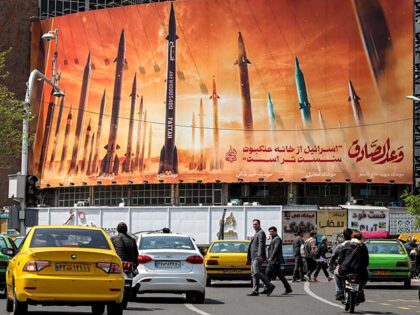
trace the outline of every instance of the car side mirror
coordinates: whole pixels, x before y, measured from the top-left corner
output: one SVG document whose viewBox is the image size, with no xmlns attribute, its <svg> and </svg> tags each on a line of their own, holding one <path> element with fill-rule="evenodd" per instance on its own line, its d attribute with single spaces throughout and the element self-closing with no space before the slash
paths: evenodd
<svg viewBox="0 0 420 315">
<path fill-rule="evenodd" d="M 2 254 L 6 255 L 11 257 L 15 255 L 15 253 L 14 249 L 10 248 L 2 248 L 1 250 Z"/>
</svg>

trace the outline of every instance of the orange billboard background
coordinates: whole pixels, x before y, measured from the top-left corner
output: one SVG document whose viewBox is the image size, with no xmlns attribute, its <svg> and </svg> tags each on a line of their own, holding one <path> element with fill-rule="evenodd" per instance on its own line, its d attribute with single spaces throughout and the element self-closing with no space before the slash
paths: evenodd
<svg viewBox="0 0 420 315">
<path fill-rule="evenodd" d="M 58 29 L 58 66 L 61 76 L 59 84 L 66 94 L 64 100 L 49 96 L 52 90 L 44 84 L 40 103 L 34 105 L 36 132 L 30 164 L 31 172 L 41 177 L 41 186 L 96 184 L 159 182 L 215 182 L 259 181 L 300 181 L 317 182 L 326 180 L 383 183 L 410 183 L 412 179 L 412 106 L 405 96 L 412 94 L 412 68 L 413 52 L 412 1 L 374 1 L 385 19 L 373 23 L 386 23 L 385 27 L 389 32 L 383 49 L 379 52 L 383 62 L 379 75 L 363 41 L 361 22 L 354 1 L 218 0 L 179 0 L 173 3 L 176 22 L 176 101 L 175 140 L 178 168 L 176 172 L 158 172 L 165 139 L 166 89 L 167 83 L 169 2 L 128 6 L 80 13 L 41 21 L 42 32 Z M 118 47 L 123 29 L 125 50 L 115 149 L 117 169 L 101 171 L 109 138 L 115 87 Z M 243 96 L 241 92 L 244 83 L 237 60 L 241 60 L 239 32 L 246 52 L 251 114 L 253 122 L 251 130 L 243 121 Z M 299 61 L 310 105 L 311 123 L 303 121 L 298 97 L 295 58 Z M 349 98 L 349 79 L 353 85 L 363 116 L 363 122 L 356 121 Z M 51 40 L 47 46 L 44 73 L 51 77 L 51 65 L 56 42 Z M 131 167 L 124 169 L 127 151 L 131 152 Z M 218 96 L 216 105 L 211 97 L 215 87 Z M 99 125 L 102 100 L 104 102 L 101 129 Z M 131 97 L 135 77 L 136 95 Z M 132 114 L 130 105 L 134 99 L 135 106 Z M 84 88 L 86 92 L 81 110 L 82 96 Z M 133 143 L 128 151 L 130 137 Z"/>
</svg>

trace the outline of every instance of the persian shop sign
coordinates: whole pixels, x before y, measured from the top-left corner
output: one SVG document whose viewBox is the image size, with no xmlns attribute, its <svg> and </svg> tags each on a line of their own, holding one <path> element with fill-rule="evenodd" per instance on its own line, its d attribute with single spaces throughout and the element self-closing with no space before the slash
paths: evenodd
<svg viewBox="0 0 420 315">
<path fill-rule="evenodd" d="M 325 210 L 318 210 L 317 213 L 317 233 L 324 236 L 327 236 L 329 241 L 333 241 L 335 236 L 343 232 L 343 231 L 347 226 L 347 211 L 343 210 L 339 211 Z"/>
<path fill-rule="evenodd" d="M 409 44 L 413 37 L 412 19 L 413 7 L 411 0 L 385 0 L 366 6 L 366 0 L 340 1 L 316 0 L 313 6 L 300 6 L 286 0 L 255 0 L 250 7 L 248 1 L 236 0 L 221 3 L 210 0 L 187 0 L 179 2 L 164 2 L 151 5 L 136 5 L 72 14 L 39 22 L 40 34 L 59 28 L 58 64 L 61 72 L 59 87 L 66 92 L 65 100 L 54 98 L 48 85 L 44 85 L 39 102 L 33 108 L 36 133 L 30 162 L 31 172 L 39 176 L 42 187 L 107 184 L 150 183 L 209 182 L 302 181 L 314 182 L 337 181 L 388 183 L 410 183 L 412 179 L 412 129 L 405 126 L 412 124 L 412 111 L 405 101 L 406 91 L 411 90 L 413 51 Z M 51 73 L 52 54 L 46 54 L 45 64 L 32 63 L 47 75 Z M 52 52 L 56 45 L 52 40 L 45 49 Z M 342 54 L 352 46 L 352 54 Z M 301 34 L 303 20 L 307 31 Z M 208 16 L 212 16 L 212 24 L 208 24 Z M 333 16 L 324 12 L 337 12 Z M 303 40 L 296 45 L 296 38 Z"/>
<path fill-rule="evenodd" d="M 295 234 L 299 231 L 304 231 L 304 238 L 307 239 L 311 231 L 316 231 L 316 211 L 283 211 L 282 224 L 282 235 L 284 243 L 289 244 L 296 238 Z"/>
<path fill-rule="evenodd" d="M 359 230 L 361 232 L 368 232 L 389 231 L 389 210 L 386 209 L 382 210 L 352 210 L 348 209 L 348 228 Z"/>
</svg>

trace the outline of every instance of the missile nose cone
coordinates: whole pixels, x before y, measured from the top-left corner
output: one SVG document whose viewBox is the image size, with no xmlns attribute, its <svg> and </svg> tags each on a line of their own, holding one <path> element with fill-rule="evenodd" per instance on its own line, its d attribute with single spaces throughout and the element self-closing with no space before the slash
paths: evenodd
<svg viewBox="0 0 420 315">
<path fill-rule="evenodd" d="M 297 57 L 295 57 L 295 66 L 297 71 L 299 69 L 300 71 L 300 68 L 299 61 Z"/>
</svg>

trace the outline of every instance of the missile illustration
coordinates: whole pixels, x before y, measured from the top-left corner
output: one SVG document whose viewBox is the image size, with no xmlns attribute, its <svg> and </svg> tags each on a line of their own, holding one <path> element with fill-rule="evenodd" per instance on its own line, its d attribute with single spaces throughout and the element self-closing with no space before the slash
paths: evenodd
<svg viewBox="0 0 420 315">
<path fill-rule="evenodd" d="M 90 137 L 91 129 L 91 120 L 90 118 L 88 126 L 86 130 L 85 139 L 83 150 L 82 160 L 80 170 L 81 168 L 81 172 L 84 172 L 86 163 L 86 159 L 88 154 L 88 149 Z"/>
<path fill-rule="evenodd" d="M 382 6 L 380 0 L 371 0 L 367 1 L 361 0 L 352 0 L 353 5 L 359 30 L 371 70 L 376 80 L 377 85 L 379 78 L 386 66 L 387 54 L 392 48 L 391 36 Z"/>
<path fill-rule="evenodd" d="M 64 97 L 62 97 L 61 100 L 55 129 L 53 145 L 51 157 L 49 167 L 49 169 L 51 169 L 55 160 L 56 148 L 57 148 L 59 135 L 61 124 L 62 117 L 64 105 Z"/>
<path fill-rule="evenodd" d="M 165 132 L 164 145 L 161 150 L 158 173 L 161 174 L 169 173 L 174 174 L 178 174 L 178 158 L 177 149 L 175 144 L 176 108 L 176 41 L 178 37 L 176 34 L 176 23 L 173 3 L 171 3 L 169 22 L 169 33 L 166 38 L 168 42 L 167 55 L 167 65 L 166 88 L 166 103 Z"/>
<path fill-rule="evenodd" d="M 299 107 L 301 114 L 302 121 L 305 128 L 311 126 L 311 109 L 310 111 L 311 106 L 309 102 L 306 86 L 304 77 L 303 73 L 300 68 L 298 59 L 299 58 L 295 57 L 295 78 L 296 84 L 299 103 Z"/>
<path fill-rule="evenodd" d="M 358 126 L 363 125 L 364 122 L 363 115 L 360 104 L 360 101 L 359 103 L 360 98 L 356 93 L 355 91 L 351 80 L 350 79 L 348 84 L 349 90 L 349 96 L 348 101 L 350 101 L 352 106 L 353 115 L 356 123 Z"/>
<path fill-rule="evenodd" d="M 191 136 L 192 142 L 192 156 L 191 160 L 189 164 L 189 169 L 191 170 L 196 168 L 195 155 L 195 135 L 196 125 L 195 118 L 195 114 L 193 111 L 192 118 L 192 138 Z"/>
<path fill-rule="evenodd" d="M 141 136 L 142 125 L 144 122 L 142 121 L 143 109 L 143 96 L 142 97 L 141 95 L 140 104 L 138 115 L 138 122 L 137 131 L 136 150 L 135 157 L 134 168 L 137 170 L 139 170 L 140 155 L 140 151 L 141 141 L 140 142 Z"/>
<path fill-rule="evenodd" d="M 146 127 L 147 125 L 146 120 L 147 122 L 147 110 L 145 110 L 144 115 L 144 120 L 145 124 L 144 124 L 141 149 L 140 160 L 139 165 L 139 169 L 142 173 L 145 168 L 144 160 L 145 148 Z"/>
<path fill-rule="evenodd" d="M 213 115 L 213 131 L 214 151 L 214 155 L 212 163 L 212 169 L 220 169 L 221 167 L 221 162 L 219 158 L 220 154 L 219 133 L 219 116 L 218 112 L 219 108 L 218 104 L 218 100 L 220 97 L 217 93 L 217 91 L 215 78 L 213 75 L 213 87 L 212 94 L 210 97 L 211 101 L 212 99 Z"/>
<path fill-rule="evenodd" d="M 133 152 L 132 148 L 133 130 L 134 122 L 135 108 L 137 93 L 137 84 L 136 73 L 135 73 L 133 81 L 132 91 L 130 95 L 131 97 L 131 104 L 130 117 L 128 135 L 127 146 L 127 150 L 125 154 L 125 159 L 122 166 L 122 171 L 125 172 L 132 172 L 132 160 Z"/>
<path fill-rule="evenodd" d="M 200 128 L 200 154 L 197 167 L 197 170 L 201 171 L 205 169 L 206 168 L 204 156 L 204 108 L 202 99 L 200 99 L 200 112 L 199 114 L 200 118 L 199 122 Z"/>
<path fill-rule="evenodd" d="M 121 147 L 116 143 L 117 137 L 120 105 L 121 99 L 121 95 L 123 76 L 124 64 L 126 64 L 125 57 L 125 42 L 124 29 L 123 29 L 120 37 L 117 56 L 114 62 L 116 62 L 116 67 L 112 108 L 108 140 L 108 144 L 104 148 L 108 151 L 102 160 L 101 165 L 101 174 L 109 174 L 118 175 L 119 167 L 119 159 L 115 151 Z"/>
<path fill-rule="evenodd" d="M 80 136 L 83 129 L 84 121 L 84 117 L 87 105 L 89 88 L 91 71 L 91 56 L 89 52 L 86 64 L 84 69 L 83 76 L 81 92 L 80 97 L 77 117 L 75 135 L 70 165 L 69 169 L 69 173 L 76 173 L 78 164 L 78 156 L 80 144 Z"/>
<path fill-rule="evenodd" d="M 63 146 L 60 162 L 59 171 L 59 173 L 61 173 L 64 167 L 64 165 L 66 162 L 67 153 L 69 137 L 71 127 L 72 123 L 72 107 L 71 107 L 68 114 L 66 122 L 66 126 L 65 130 Z"/>
<path fill-rule="evenodd" d="M 325 129 L 325 121 L 323 117 L 323 115 L 321 111 L 322 110 L 318 110 L 318 115 L 320 127 L 321 129 Z"/>
<path fill-rule="evenodd" d="M 274 105 L 272 102 L 270 93 L 268 93 L 267 104 L 268 114 L 270 126 L 271 131 L 276 129 L 276 125 L 275 120 L 276 119 L 274 109 Z"/>
<path fill-rule="evenodd" d="M 53 94 L 53 90 L 50 95 L 45 125 L 43 137 L 41 146 L 40 155 L 40 160 L 38 166 L 38 173 L 41 178 L 42 176 L 45 165 L 48 147 L 50 137 L 52 129 L 52 125 L 53 121 L 56 98 Z"/>
<path fill-rule="evenodd" d="M 92 158 L 94 149 L 95 139 L 95 133 L 93 133 L 92 136 L 90 150 L 88 161 L 88 165 L 86 173 L 88 176 L 92 174 Z"/>
<path fill-rule="evenodd" d="M 97 128 L 97 133 L 95 143 L 95 151 L 92 163 L 91 170 L 91 174 L 96 173 L 98 173 L 98 166 L 99 160 L 98 162 L 99 156 L 99 150 L 101 138 L 103 120 L 106 104 L 106 90 L 104 90 L 101 102 L 99 117 Z"/>
<path fill-rule="evenodd" d="M 151 159 L 151 155 L 152 139 L 152 124 L 150 124 L 149 127 L 149 133 L 148 146 L 147 159 L 149 160 Z"/>
<path fill-rule="evenodd" d="M 248 68 L 248 64 L 251 64 L 246 55 L 245 45 L 242 36 L 241 32 L 239 32 L 238 41 L 238 58 L 234 64 L 239 66 L 240 87 L 241 93 L 242 107 L 243 125 L 244 129 L 248 131 L 253 129 L 253 121 L 251 101 L 249 81 Z M 247 132 L 247 138 L 250 138 L 250 136 Z"/>
</svg>

